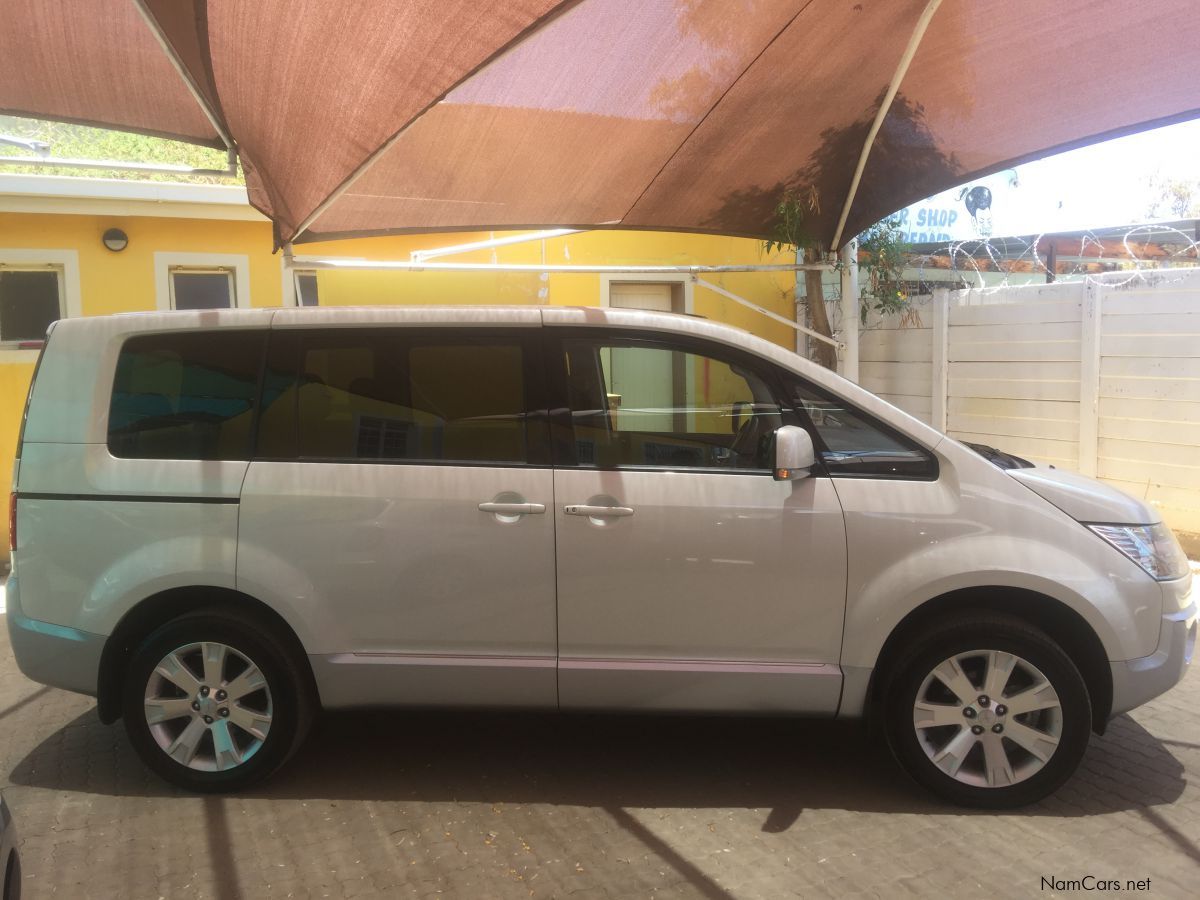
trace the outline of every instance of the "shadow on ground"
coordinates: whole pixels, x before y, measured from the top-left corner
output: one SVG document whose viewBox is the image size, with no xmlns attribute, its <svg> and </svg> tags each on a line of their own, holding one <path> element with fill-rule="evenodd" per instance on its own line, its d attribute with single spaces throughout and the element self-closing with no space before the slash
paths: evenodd
<svg viewBox="0 0 1200 900">
<path fill-rule="evenodd" d="M 595 716 L 513 713 L 328 713 L 286 769 L 247 796 L 278 799 L 403 800 L 577 805 L 581 806 L 770 809 L 762 830 L 785 831 L 805 810 L 826 808 L 888 812 L 943 812 L 947 810 L 908 780 L 878 740 L 869 738 L 860 724 L 806 720 Z M 1126 715 L 1112 722 L 1105 737 L 1094 738 L 1079 774 L 1055 796 L 1022 814 L 1077 816 L 1144 808 L 1174 802 L 1185 788 L 1184 768 L 1163 744 Z M 14 784 L 118 796 L 172 796 L 180 793 L 149 774 L 137 758 L 120 725 L 104 727 L 90 710 L 48 737 L 15 766 L 9 777 Z"/>
</svg>

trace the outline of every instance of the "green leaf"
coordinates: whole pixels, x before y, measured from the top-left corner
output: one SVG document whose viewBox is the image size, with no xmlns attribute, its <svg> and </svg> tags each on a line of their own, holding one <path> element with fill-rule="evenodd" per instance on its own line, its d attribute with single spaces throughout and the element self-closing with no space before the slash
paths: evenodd
<svg viewBox="0 0 1200 900">
<path fill-rule="evenodd" d="M 184 165 L 196 168 L 222 169 L 226 167 L 226 152 L 182 142 L 128 132 L 116 131 L 79 125 L 6 116 L 0 116 L 0 134 L 45 141 L 51 145 L 49 153 L 54 157 L 146 163 L 160 163 Z M 88 177 L 146 181 L 168 181 L 194 183 L 225 184 L 245 183 L 240 175 L 236 179 L 179 174 L 97 169 L 72 169 L 56 166 L 38 165 L 34 155 L 29 153 L 30 165 L 4 166 L 5 173 Z M 27 154 L 22 149 L 1 145 L 0 155 L 21 156 Z"/>
</svg>

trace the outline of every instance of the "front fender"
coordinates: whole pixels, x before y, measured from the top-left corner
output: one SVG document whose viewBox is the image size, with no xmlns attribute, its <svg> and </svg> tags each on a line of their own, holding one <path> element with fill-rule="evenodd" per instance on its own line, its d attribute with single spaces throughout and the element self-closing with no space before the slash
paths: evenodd
<svg viewBox="0 0 1200 900">
<path fill-rule="evenodd" d="M 992 533 L 975 534 L 928 545 L 873 569 L 854 587 L 847 606 L 846 638 L 843 647 L 843 666 L 873 668 L 888 637 L 903 619 L 929 600 L 950 592 L 970 588 L 1013 588 L 1036 592 L 1057 600 L 1081 616 L 1095 632 L 1110 660 L 1138 658 L 1153 653 L 1158 641 L 1161 613 L 1161 591 L 1155 582 L 1079 527 L 1072 523 L 1084 540 L 1052 545 L 1036 540 Z"/>
</svg>

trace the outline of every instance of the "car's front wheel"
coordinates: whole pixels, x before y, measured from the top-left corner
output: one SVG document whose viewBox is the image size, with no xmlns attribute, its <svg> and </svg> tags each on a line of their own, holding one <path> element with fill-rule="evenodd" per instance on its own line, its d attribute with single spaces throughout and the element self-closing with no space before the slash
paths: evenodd
<svg viewBox="0 0 1200 900">
<path fill-rule="evenodd" d="M 193 791 L 212 792 L 236 791 L 266 778 L 287 760 L 304 736 L 310 716 L 305 681 L 285 646 L 259 624 L 234 613 L 206 611 L 174 618 L 147 637 L 135 651 L 127 671 L 123 702 L 123 717 L 129 737 L 145 763 L 167 781 Z"/>
<path fill-rule="evenodd" d="M 995 808 L 1015 807 L 1038 801 L 1059 788 L 1072 775 L 1084 754 L 1091 729 L 1091 702 L 1083 679 L 1069 656 L 1042 631 L 1021 620 L 1007 616 L 981 613 L 957 618 L 928 631 L 894 667 L 885 699 L 888 741 L 898 761 L 920 783 L 947 800 L 964 805 Z"/>
</svg>

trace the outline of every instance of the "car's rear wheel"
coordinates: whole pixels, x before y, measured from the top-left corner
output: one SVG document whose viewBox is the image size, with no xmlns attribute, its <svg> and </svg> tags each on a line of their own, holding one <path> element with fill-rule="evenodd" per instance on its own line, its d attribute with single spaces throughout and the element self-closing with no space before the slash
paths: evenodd
<svg viewBox="0 0 1200 900">
<path fill-rule="evenodd" d="M 1016 618 L 982 613 L 960 617 L 928 631 L 894 667 L 885 699 L 888 741 L 897 759 L 916 780 L 943 798 L 964 805 L 995 808 L 1013 807 L 1035 802 L 1055 791 L 1074 773 L 1085 751 L 1091 727 L 1091 702 L 1083 679 L 1069 656 L 1042 631 Z"/>
<path fill-rule="evenodd" d="M 4 876 L 2 900 L 21 900 L 22 892 L 22 876 L 20 858 L 15 849 L 10 852 Z"/>
<path fill-rule="evenodd" d="M 210 792 L 238 791 L 269 776 L 286 761 L 302 741 L 311 717 L 306 681 L 285 645 L 260 624 L 235 613 L 213 610 L 188 614 L 167 623 L 148 636 L 133 654 L 127 673 L 123 698 L 123 716 L 129 737 L 146 764 L 169 782 L 193 791 Z"/>
</svg>

